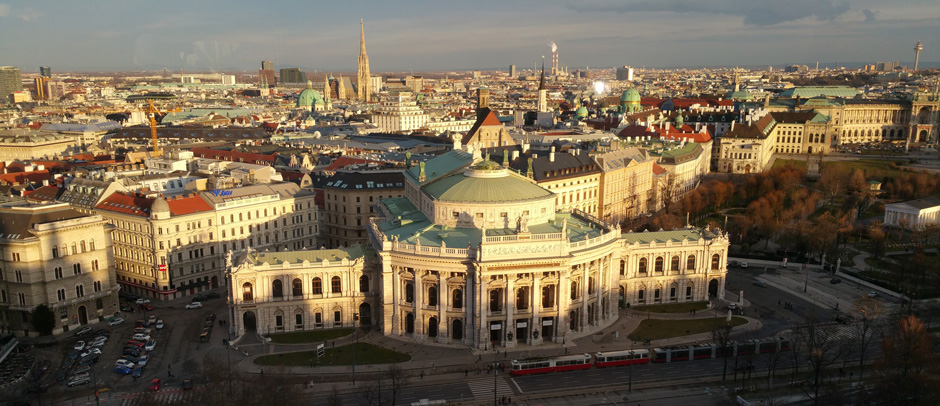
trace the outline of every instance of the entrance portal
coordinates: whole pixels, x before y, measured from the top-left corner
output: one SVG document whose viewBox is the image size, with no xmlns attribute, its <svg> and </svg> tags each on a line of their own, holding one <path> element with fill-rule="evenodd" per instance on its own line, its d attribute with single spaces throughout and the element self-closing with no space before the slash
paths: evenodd
<svg viewBox="0 0 940 406">
<path fill-rule="evenodd" d="M 257 329 L 257 325 L 256 316 L 254 312 L 250 311 L 246 311 L 243 315 L 243 323 L 244 329 L 246 333 L 256 333 Z"/>
<path fill-rule="evenodd" d="M 716 297 L 718 296 L 718 292 L 719 284 L 717 280 L 718 279 L 712 279 L 709 283 L 708 292 L 709 290 L 709 296 L 712 297 Z"/>
<path fill-rule="evenodd" d="M 87 310 L 85 306 L 81 306 L 78 308 L 78 312 L 79 324 L 84 325 L 88 323 L 88 319 Z"/>
</svg>

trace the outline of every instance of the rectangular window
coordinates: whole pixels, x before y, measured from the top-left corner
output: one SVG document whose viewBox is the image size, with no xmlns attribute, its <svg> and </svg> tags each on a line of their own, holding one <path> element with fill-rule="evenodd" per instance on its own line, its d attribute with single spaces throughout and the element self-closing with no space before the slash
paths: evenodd
<svg viewBox="0 0 940 406">
<path fill-rule="evenodd" d="M 341 321 L 341 312 L 339 311 L 335 311 L 334 314 L 334 322 L 336 323 L 340 323 Z"/>
</svg>

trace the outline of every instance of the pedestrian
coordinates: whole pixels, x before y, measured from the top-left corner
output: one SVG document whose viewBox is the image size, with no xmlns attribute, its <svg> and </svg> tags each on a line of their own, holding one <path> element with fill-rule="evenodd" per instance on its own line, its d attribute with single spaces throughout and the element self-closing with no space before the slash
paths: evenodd
<svg viewBox="0 0 940 406">
<path fill-rule="evenodd" d="M 482 362 L 482 355 L 481 353 L 478 357 L 478 361 L 476 362 Z"/>
<path fill-rule="evenodd" d="M 468 375 L 468 371 L 469 373 L 468 369 L 465 368 L 465 377 L 469 376 Z"/>
<path fill-rule="evenodd" d="M 420 374 L 420 379 L 422 379 L 423 381 L 424 375 L 424 371 L 421 371 Z"/>
<path fill-rule="evenodd" d="M 778 300 L 778 308 L 781 304 L 781 300 Z"/>
<path fill-rule="evenodd" d="M 692 311 L 694 316 L 695 314 L 696 316 L 697 310 L 697 309 L 693 309 Z"/>
</svg>

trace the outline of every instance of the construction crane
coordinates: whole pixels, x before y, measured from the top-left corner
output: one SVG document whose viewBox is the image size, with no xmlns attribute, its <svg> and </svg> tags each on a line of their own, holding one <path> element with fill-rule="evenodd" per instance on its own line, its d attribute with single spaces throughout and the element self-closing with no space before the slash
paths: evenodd
<svg viewBox="0 0 940 406">
<path fill-rule="evenodd" d="M 148 107 L 146 111 L 148 114 L 152 140 L 152 156 L 157 157 L 163 156 L 163 151 L 159 147 L 158 143 L 156 114 L 161 112 L 156 109 L 153 103 L 153 99 L 147 99 Z"/>
</svg>

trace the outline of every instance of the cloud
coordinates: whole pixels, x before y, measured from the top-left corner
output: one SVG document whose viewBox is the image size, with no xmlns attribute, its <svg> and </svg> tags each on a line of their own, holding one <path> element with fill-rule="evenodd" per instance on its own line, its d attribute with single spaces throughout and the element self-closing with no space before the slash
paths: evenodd
<svg viewBox="0 0 940 406">
<path fill-rule="evenodd" d="M 27 22 L 32 21 L 39 18 L 42 15 L 39 12 L 30 8 L 27 8 L 17 14 L 17 17 L 22 20 Z"/>
<path fill-rule="evenodd" d="M 846 1 L 830 0 L 789 0 L 785 1 L 773 0 L 642 0 L 626 4 L 607 0 L 597 0 L 590 2 L 582 2 L 569 8 L 577 11 L 588 12 L 616 12 L 621 13 L 644 12 L 703 13 L 743 17 L 744 24 L 755 26 L 767 26 L 814 17 L 818 21 L 830 21 L 850 10 Z"/>
<path fill-rule="evenodd" d="M 876 13 L 872 11 L 869 9 L 863 9 L 862 11 L 865 16 L 865 18 L 864 22 L 874 22 L 876 19 Z"/>
<path fill-rule="evenodd" d="M 10 9 L 9 5 L 5 4 L 0 4 L 0 17 L 4 17 L 9 15 L 10 11 Z"/>
</svg>

